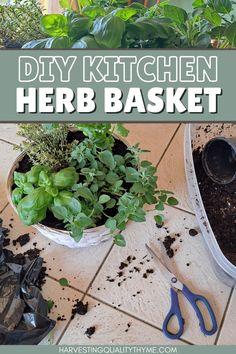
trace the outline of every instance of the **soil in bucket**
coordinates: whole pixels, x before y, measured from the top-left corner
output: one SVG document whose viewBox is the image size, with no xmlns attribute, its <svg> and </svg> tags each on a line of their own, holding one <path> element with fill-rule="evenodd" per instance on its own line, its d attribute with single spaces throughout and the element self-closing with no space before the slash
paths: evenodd
<svg viewBox="0 0 236 354">
<path fill-rule="evenodd" d="M 198 184 L 205 209 L 210 223 L 218 243 L 222 251 L 226 257 L 232 264 L 236 265 L 236 181 L 229 184 L 223 185 L 215 183 L 208 177 L 204 170 L 202 162 L 202 152 L 199 148 L 193 151 L 193 157 Z"/>
<path fill-rule="evenodd" d="M 49 211 L 48 210 L 46 218 L 41 223 L 46 226 L 49 227 L 61 230 L 66 230 L 65 225 L 63 222 L 55 218 L 53 214 Z M 123 156 L 127 153 L 127 146 L 120 140 L 115 138 L 115 142 L 112 150 L 113 154 L 117 154 Z M 17 169 L 18 172 L 26 173 L 27 172 L 31 169 L 32 165 L 31 161 L 27 155 L 25 155 L 23 159 L 20 161 L 19 166 Z M 67 139 L 68 143 L 70 143 L 76 140 L 80 142 L 84 140 L 85 138 L 84 134 L 80 131 L 72 131 L 68 133 Z M 104 225 L 106 221 L 106 217 L 102 215 L 102 218 L 97 222 L 97 226 L 99 226 Z M 117 211 L 116 205 L 113 209 L 109 209 L 109 215 L 112 216 L 116 215 Z M 127 183 L 123 183 L 123 185 L 128 191 L 130 187 L 131 186 Z"/>
</svg>

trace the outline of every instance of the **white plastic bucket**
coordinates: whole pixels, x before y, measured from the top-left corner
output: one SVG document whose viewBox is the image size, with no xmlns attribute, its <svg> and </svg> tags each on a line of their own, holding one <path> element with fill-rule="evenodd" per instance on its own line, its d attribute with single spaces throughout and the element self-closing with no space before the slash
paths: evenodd
<svg viewBox="0 0 236 354">
<path fill-rule="evenodd" d="M 199 147 L 202 148 L 206 143 L 206 142 L 215 137 L 220 135 L 226 137 L 236 136 L 236 124 L 198 124 L 190 124 L 186 125 L 184 144 L 185 146 L 185 169 L 189 192 L 193 207 L 195 213 L 208 250 L 212 257 L 215 270 L 219 279 L 229 286 L 235 286 L 236 282 L 236 268 L 224 255 L 219 246 L 207 216 L 201 196 L 197 180 L 193 159 L 193 150 Z M 232 235 L 232 237 L 236 237 L 236 235 Z"/>
</svg>

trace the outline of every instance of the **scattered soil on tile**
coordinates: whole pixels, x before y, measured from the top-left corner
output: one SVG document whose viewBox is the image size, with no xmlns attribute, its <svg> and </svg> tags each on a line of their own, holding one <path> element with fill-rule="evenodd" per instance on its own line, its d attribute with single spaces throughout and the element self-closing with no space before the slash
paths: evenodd
<svg viewBox="0 0 236 354">
<path fill-rule="evenodd" d="M 65 225 L 63 222 L 55 218 L 51 211 L 47 211 L 46 219 L 42 221 L 42 224 L 49 227 L 56 228 L 54 229 L 66 230 Z M 127 146 L 120 140 L 115 138 L 115 142 L 113 147 L 112 150 L 114 155 L 120 154 L 118 155 L 124 156 L 127 152 Z M 18 172 L 22 172 L 24 173 L 28 172 L 31 168 L 32 164 L 28 156 L 26 154 L 20 162 L 19 161 L 19 166 L 17 170 Z M 74 132 L 69 132 L 67 138 L 68 143 L 71 143 L 76 140 L 82 142 L 85 138 L 85 137 L 82 132 L 78 131 L 72 131 Z M 104 216 L 99 220 L 97 221 L 97 225 L 95 226 L 100 226 L 105 224 L 107 218 L 108 217 Z M 109 216 L 114 217 L 117 213 L 117 207 L 116 207 L 109 209 Z M 130 189 L 131 185 L 132 184 L 127 183 L 123 183 L 123 187 L 128 191 Z"/>
<path fill-rule="evenodd" d="M 96 329 L 95 326 L 93 326 L 88 328 L 87 328 L 85 332 L 85 336 L 86 334 L 89 339 L 90 339 L 93 334 L 94 334 Z"/>
<path fill-rule="evenodd" d="M 166 251 L 166 255 L 170 258 L 172 258 L 174 255 L 174 251 L 171 247 L 173 243 L 174 243 L 176 239 L 175 237 L 170 237 L 172 236 L 168 235 L 164 238 L 163 244 L 164 246 Z"/>
<path fill-rule="evenodd" d="M 193 151 L 193 156 L 196 174 L 200 191 L 205 209 L 210 223 L 218 243 L 222 251 L 229 261 L 236 265 L 236 189 L 236 181 L 226 185 L 221 185 L 213 182 L 206 174 L 202 164 L 202 152 L 200 148 Z"/>
<path fill-rule="evenodd" d="M 131 323 L 127 323 L 127 329 L 126 327 L 125 332 L 128 332 L 131 326 Z"/>
<path fill-rule="evenodd" d="M 66 321 L 66 317 L 65 319 L 64 315 L 60 316 L 58 316 L 57 319 L 57 321 Z"/>
<path fill-rule="evenodd" d="M 74 318 L 76 314 L 82 315 L 85 315 L 87 313 L 88 309 L 88 302 L 84 304 L 83 302 L 78 299 L 76 299 L 76 303 L 74 305 L 72 309 L 71 315 L 71 319 L 75 319 Z"/>
<path fill-rule="evenodd" d="M 200 233 L 198 231 L 194 229 L 190 229 L 189 231 L 189 235 L 193 237 L 198 235 Z"/>
<path fill-rule="evenodd" d="M 19 243 L 21 247 L 22 247 L 27 244 L 30 240 L 30 236 L 29 233 L 25 233 L 27 234 L 20 235 L 17 239 L 13 240 L 13 245 L 16 246 L 17 244 L 18 243 Z"/>
<path fill-rule="evenodd" d="M 41 250 L 37 248 L 33 248 L 35 249 L 30 249 L 25 252 L 24 253 L 25 256 L 28 256 L 29 259 L 32 260 L 40 256 Z"/>
</svg>

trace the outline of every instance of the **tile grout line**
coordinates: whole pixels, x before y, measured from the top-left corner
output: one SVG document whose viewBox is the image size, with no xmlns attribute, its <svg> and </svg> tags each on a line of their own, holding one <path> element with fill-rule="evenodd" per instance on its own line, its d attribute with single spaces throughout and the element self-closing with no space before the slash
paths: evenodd
<svg viewBox="0 0 236 354">
<path fill-rule="evenodd" d="M 83 301 L 86 296 L 88 295 L 88 291 L 101 269 L 105 262 L 112 250 L 114 246 L 114 244 L 112 244 L 109 249 L 106 255 L 99 266 L 95 274 L 90 282 L 88 286 L 83 294 L 81 301 Z M 58 345 L 62 339 L 64 335 L 72 321 L 71 319 L 70 319 L 62 332 L 59 337 L 56 343 L 56 345 Z"/>
<path fill-rule="evenodd" d="M 94 282 L 101 269 L 106 261 L 112 250 L 114 246 L 114 242 L 109 249 L 106 255 L 101 263 L 92 279 L 89 284 L 85 292 L 86 296 L 87 295 L 90 288 Z"/>
<path fill-rule="evenodd" d="M 234 287 L 232 287 L 230 293 L 225 309 L 223 315 L 220 325 L 217 335 L 215 340 L 214 345 L 217 345 L 220 335 L 222 331 L 223 327 L 227 314 L 231 300 L 233 295 L 234 289 Z"/>
<path fill-rule="evenodd" d="M 62 331 L 59 337 L 58 338 L 58 339 L 55 344 L 55 345 L 59 345 L 59 344 L 65 333 L 70 325 L 72 321 L 72 320 L 70 317 L 65 327 Z M 86 294 L 84 293 L 80 301 L 83 301 L 86 296 Z"/>
<path fill-rule="evenodd" d="M 9 202 L 7 202 L 7 204 L 3 207 L 4 208 L 0 210 L 0 214 L 2 214 L 8 206 L 9 204 Z"/>
<path fill-rule="evenodd" d="M 11 142 L 2 138 L 0 138 L 0 142 L 3 142 L 13 146 L 19 146 L 19 144 Z"/>
<path fill-rule="evenodd" d="M 162 160 L 167 152 L 175 137 L 180 128 L 181 124 L 181 122 L 176 129 L 168 143 L 163 152 L 161 156 L 155 166 L 156 166 L 156 168 L 159 166 Z"/>
<path fill-rule="evenodd" d="M 158 331 L 162 332 L 162 329 L 157 326 L 134 315 L 130 313 L 123 310 L 122 309 L 112 305 L 104 300 L 102 300 L 97 297 L 93 295 L 88 293 L 87 296 L 113 309 L 138 321 L 139 322 L 143 323 L 153 328 L 158 330 Z M 183 339 L 178 339 L 181 341 L 185 343 L 190 345 L 194 345 L 195 344 L 190 342 L 190 341 Z"/>
<path fill-rule="evenodd" d="M 65 287 L 81 293 L 86 295 L 85 291 L 82 290 L 71 285 L 68 285 Z M 59 281 L 60 280 L 48 274 L 46 277 L 58 283 Z"/>
</svg>

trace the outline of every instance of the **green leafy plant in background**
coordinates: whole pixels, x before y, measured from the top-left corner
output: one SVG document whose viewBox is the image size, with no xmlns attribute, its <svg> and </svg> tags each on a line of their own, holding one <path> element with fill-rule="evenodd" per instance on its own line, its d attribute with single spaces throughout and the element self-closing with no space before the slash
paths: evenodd
<svg viewBox="0 0 236 354">
<path fill-rule="evenodd" d="M 174 205 L 178 203 L 171 192 L 159 190 L 157 184 L 156 167 L 146 160 L 142 160 L 140 156 L 143 151 L 138 144 L 127 148 L 123 143 L 123 153 L 116 151 L 114 133 L 124 136 L 128 136 L 128 130 L 121 124 L 114 125 L 108 124 L 82 124 L 68 125 L 58 124 L 30 125 L 20 125 L 20 134 L 27 138 L 27 142 L 21 143 L 21 150 L 25 149 L 33 164 L 32 168 L 26 173 L 15 171 L 14 176 L 14 187 L 12 193 L 12 199 L 17 208 L 18 213 L 22 221 L 27 225 L 35 224 L 43 221 L 49 211 L 53 214 L 55 218 L 63 222 L 66 229 L 70 231 L 72 237 L 78 242 L 82 238 L 84 230 L 105 223 L 106 227 L 112 231 L 116 245 L 125 246 L 125 239 L 121 233 L 126 227 L 127 221 L 144 222 L 146 214 L 144 204 L 155 205 L 157 212 L 155 219 L 156 223 L 162 227 L 165 218 L 161 213 L 164 209 L 165 204 Z M 82 132 L 82 138 L 70 144 L 67 150 L 65 146 L 67 134 L 76 128 Z M 67 156 L 61 166 L 58 162 L 58 157 L 66 150 Z M 34 136 L 31 144 L 29 138 L 30 130 L 34 130 Z M 54 140 L 48 145 L 47 138 Z M 50 157 L 48 156 L 51 146 L 53 146 Z M 42 143 L 37 140 L 40 136 Z"/>
<path fill-rule="evenodd" d="M 24 43 L 33 39 L 39 39 L 46 35 L 41 29 L 40 22 L 43 15 L 41 6 L 37 0 L 16 0 L 10 4 L 0 5 L 0 42 L 3 47 L 10 48 L 21 48 Z"/>
<path fill-rule="evenodd" d="M 22 48 L 210 48 L 214 46 L 222 48 L 236 46 L 236 24 L 233 12 L 234 1 L 228 0 L 194 0 L 193 5 L 192 13 L 187 13 L 183 8 L 172 5 L 164 0 L 157 5 L 147 8 L 137 2 L 125 7 L 123 1 L 118 5 L 113 1 L 98 1 L 82 0 L 77 2 L 77 11 L 72 9 L 70 0 L 63 0 L 59 2 L 64 9 L 64 14 L 45 15 L 41 19 L 41 29 L 49 38 L 35 40 L 25 44 Z"/>
</svg>

